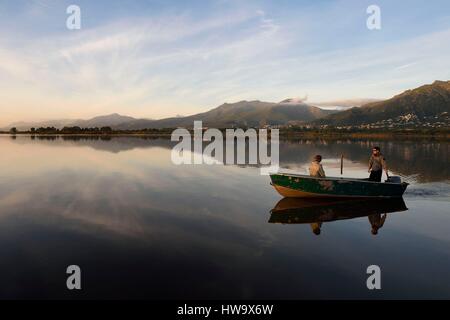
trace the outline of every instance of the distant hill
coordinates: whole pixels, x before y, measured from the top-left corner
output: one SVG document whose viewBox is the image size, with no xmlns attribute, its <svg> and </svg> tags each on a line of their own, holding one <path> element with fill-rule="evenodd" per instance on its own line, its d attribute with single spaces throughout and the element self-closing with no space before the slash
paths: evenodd
<svg viewBox="0 0 450 320">
<path fill-rule="evenodd" d="M 242 101 L 235 103 L 226 103 L 206 112 L 184 117 L 176 117 L 157 120 L 136 120 L 120 124 L 115 128 L 122 129 L 161 128 L 188 127 L 192 127 L 194 121 L 201 120 L 204 126 L 220 128 L 233 127 L 244 127 L 270 125 L 284 125 L 293 122 L 300 122 L 305 123 L 325 116 L 337 111 L 331 111 L 323 110 L 317 107 L 311 106 L 301 102 L 294 101 L 287 99 L 279 103 L 275 103 L 258 101 Z"/>
<path fill-rule="evenodd" d="M 21 131 L 26 130 L 28 130 L 33 127 L 37 128 L 40 127 L 49 127 L 62 128 L 65 126 L 71 126 L 71 124 L 78 121 L 82 121 L 83 120 L 65 119 L 57 119 L 55 120 L 51 120 L 32 122 L 23 122 L 25 121 L 15 122 L 10 124 L 6 127 L 2 128 L 0 128 L 1 131 L 8 131 L 10 128 L 14 127 Z"/>
<path fill-rule="evenodd" d="M 112 127 L 120 124 L 126 122 L 138 120 L 132 117 L 120 115 L 115 113 L 108 115 L 95 117 L 87 120 L 79 119 L 63 119 L 51 120 L 35 122 L 18 122 L 12 123 L 7 127 L 6 127 L 1 130 L 8 130 L 13 127 L 15 127 L 19 130 L 28 130 L 33 127 L 35 128 L 44 127 L 54 127 L 58 129 L 65 127 L 72 127 L 77 126 L 82 128 L 101 127 L 108 126 Z"/>
<path fill-rule="evenodd" d="M 408 121 L 417 125 L 424 125 L 430 122 L 435 122 L 441 119 L 447 119 L 450 112 L 450 81 L 435 81 L 434 83 L 422 86 L 412 90 L 408 90 L 390 99 L 366 104 L 358 108 L 353 108 L 324 117 L 313 122 L 318 125 L 341 126 L 351 126 L 378 123 L 390 123 L 394 124 L 398 122 Z"/>
<path fill-rule="evenodd" d="M 76 121 L 71 125 L 74 126 L 78 126 L 82 128 L 97 127 L 102 127 L 107 126 L 114 127 L 123 123 L 125 123 L 137 120 L 137 119 L 129 116 L 125 116 L 115 113 L 112 114 L 103 116 L 98 116 L 88 120 L 80 120 Z"/>
<path fill-rule="evenodd" d="M 109 115 L 95 117 L 87 120 L 53 120 L 37 122 L 15 122 L 2 130 L 8 130 L 12 127 L 16 127 L 19 130 L 28 130 L 32 127 L 36 128 L 43 127 L 53 127 L 60 129 L 65 126 L 70 127 L 77 126 L 82 128 L 101 127 L 108 126 L 114 129 L 125 130 L 136 130 L 148 128 L 154 128 L 159 129 L 163 128 L 192 127 L 194 121 L 201 120 L 204 126 L 220 128 L 243 127 L 270 125 L 284 125 L 290 123 L 305 123 L 323 117 L 338 111 L 332 110 L 323 110 L 317 107 L 306 104 L 298 100 L 292 99 L 287 99 L 278 103 L 255 101 L 242 101 L 235 103 L 226 103 L 209 111 L 189 116 L 179 116 L 157 120 L 145 119 L 139 119 L 114 113 Z"/>
</svg>

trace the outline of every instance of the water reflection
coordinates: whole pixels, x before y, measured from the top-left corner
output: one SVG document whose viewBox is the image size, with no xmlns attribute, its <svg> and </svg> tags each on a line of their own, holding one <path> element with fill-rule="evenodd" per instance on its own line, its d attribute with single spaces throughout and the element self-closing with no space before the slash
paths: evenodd
<svg viewBox="0 0 450 320">
<path fill-rule="evenodd" d="M 337 167 L 341 153 L 345 156 L 344 175 L 352 174 L 354 166 L 359 170 L 364 167 L 364 178 L 371 150 L 374 145 L 379 145 L 388 162 L 390 171 L 401 176 L 408 182 L 417 182 L 421 183 L 442 181 L 447 182 L 450 178 L 450 173 L 448 163 L 450 156 L 450 142 L 446 140 L 401 140 L 395 141 L 360 139 L 298 139 L 294 140 L 281 140 L 280 145 L 280 167 L 307 172 L 305 164 L 309 163 L 315 154 L 322 154 L 324 169 Z M 141 136 L 85 136 L 14 136 L 13 143 L 21 144 L 38 143 L 56 147 L 86 146 L 95 149 L 115 153 L 137 149 L 159 147 L 170 149 L 178 142 L 173 142 L 167 137 Z M 207 145 L 205 141 L 203 148 Z"/>
<path fill-rule="evenodd" d="M 318 236 L 321 232 L 323 223 L 326 222 L 364 217 L 368 217 L 372 235 L 378 234 L 379 229 L 383 227 L 388 213 L 402 212 L 408 210 L 403 198 L 369 200 L 365 199 L 352 200 L 301 198 L 282 198 L 271 211 L 269 223 L 296 224 L 310 224 L 312 232 Z"/>
<path fill-rule="evenodd" d="M 412 187 L 425 188 L 420 179 L 436 179 L 425 192 L 409 187 L 405 197 L 409 209 L 407 214 L 394 214 L 379 201 L 372 207 L 366 202 L 362 210 L 351 210 L 355 203 L 347 203 L 342 211 L 337 204 L 310 219 L 314 229 L 323 231 L 320 237 L 313 236 L 310 224 L 290 226 L 267 222 L 269 210 L 281 199 L 270 185 L 267 176 L 261 176 L 258 169 L 252 167 L 191 165 L 177 167 L 170 160 L 172 142 L 166 139 L 147 137 L 113 137 L 109 140 L 92 137 L 34 137 L 17 135 L 15 140 L 0 135 L 0 249 L 2 282 L 0 288 L 0 298 L 59 298 L 222 299 L 313 299 L 373 298 L 375 293 L 366 289 L 366 267 L 371 264 L 381 265 L 387 281 L 377 298 L 450 298 L 450 284 L 442 279 L 447 279 L 450 266 L 450 245 L 448 205 L 450 185 L 443 167 L 448 161 L 447 142 L 431 142 L 423 144 L 423 150 L 408 147 L 410 142 L 392 141 L 394 148 L 411 150 L 411 154 L 401 152 L 403 162 L 412 156 L 419 165 L 414 173 L 420 176 Z M 333 170 L 333 160 L 343 147 L 353 151 L 346 154 L 345 173 L 366 176 L 369 146 L 374 142 L 361 143 L 357 141 L 281 141 L 280 156 L 283 167 L 301 168 L 308 166 L 311 154 L 324 154 L 327 173 Z M 83 270 L 83 292 L 73 292 L 66 289 L 66 266 L 77 263 Z M 294 198 L 279 204 L 275 209 L 287 209 L 281 216 L 274 210 L 272 219 L 291 216 L 300 207 Z M 372 225 L 369 221 L 369 213 L 374 226 L 380 227 L 387 212 L 387 217 L 376 238 L 371 235 Z M 357 212 L 362 218 L 330 223 L 333 218 L 354 217 Z M 395 152 L 380 144 L 386 156 Z M 402 171 L 402 163 L 398 163 L 396 170 Z M 300 218 L 305 219 L 305 204 Z"/>
</svg>

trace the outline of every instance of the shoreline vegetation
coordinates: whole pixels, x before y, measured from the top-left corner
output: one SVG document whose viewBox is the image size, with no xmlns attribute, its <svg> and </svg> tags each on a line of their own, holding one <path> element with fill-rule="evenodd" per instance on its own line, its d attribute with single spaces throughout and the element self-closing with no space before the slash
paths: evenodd
<svg viewBox="0 0 450 320">
<path fill-rule="evenodd" d="M 288 128 L 279 128 L 279 134 L 281 139 L 298 139 L 305 138 L 309 139 L 320 138 L 325 138 L 329 139 L 336 138 L 374 138 L 381 139 L 404 138 L 428 138 L 450 140 L 450 128 L 426 129 L 413 128 L 397 129 L 347 129 L 329 128 L 325 129 L 311 128 L 292 127 Z M 143 136 L 170 137 L 172 132 L 177 128 L 152 129 L 130 130 L 115 130 L 110 127 L 94 128 L 84 128 L 74 127 L 59 129 L 51 127 L 45 128 L 31 128 L 30 130 L 20 131 L 14 128 L 8 131 L 0 131 L 0 134 L 13 136 L 18 135 L 45 136 Z M 219 129 L 224 133 L 226 129 Z M 258 134 L 258 128 L 253 128 L 255 129 Z M 251 128 L 241 128 L 244 130 Z M 191 133 L 193 129 L 188 129 Z M 238 128 L 229 128 L 235 130 Z M 270 137 L 270 129 L 268 133 Z"/>
</svg>

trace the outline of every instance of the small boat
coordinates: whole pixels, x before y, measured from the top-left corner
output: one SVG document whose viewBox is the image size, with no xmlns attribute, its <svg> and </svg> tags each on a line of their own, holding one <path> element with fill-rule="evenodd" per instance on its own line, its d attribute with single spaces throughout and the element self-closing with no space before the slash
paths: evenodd
<svg viewBox="0 0 450 320">
<path fill-rule="evenodd" d="M 385 182 L 376 182 L 365 179 L 350 178 L 330 177 L 321 178 L 304 175 L 288 173 L 275 173 L 270 175 L 271 179 L 271 183 L 278 192 L 285 197 L 340 197 L 348 198 L 359 197 L 369 198 L 376 197 L 401 197 L 409 184 L 401 181 L 400 177 L 391 177 Z"/>
<path fill-rule="evenodd" d="M 327 222 L 339 220 L 345 220 L 377 214 L 383 214 L 407 211 L 408 209 L 402 197 L 398 198 L 380 199 L 342 199 L 320 198 L 282 198 L 271 211 L 269 223 L 296 224 L 300 224 L 322 222 Z"/>
</svg>

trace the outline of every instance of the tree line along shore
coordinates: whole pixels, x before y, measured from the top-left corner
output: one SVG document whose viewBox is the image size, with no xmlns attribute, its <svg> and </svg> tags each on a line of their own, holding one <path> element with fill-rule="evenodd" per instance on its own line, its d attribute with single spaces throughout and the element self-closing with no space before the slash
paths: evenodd
<svg viewBox="0 0 450 320">
<path fill-rule="evenodd" d="M 280 137 L 291 138 L 299 138 L 304 137 L 308 138 L 321 137 L 327 138 L 338 137 L 361 138 L 371 137 L 376 138 L 409 137 L 432 137 L 450 139 L 450 128 L 426 128 L 422 129 L 418 128 L 392 129 L 351 129 L 329 128 L 324 129 L 314 128 L 291 128 L 279 128 Z M 29 130 L 19 130 L 13 127 L 8 131 L 0 131 L 0 134 L 6 134 L 15 135 L 19 134 L 32 135 L 146 135 L 169 136 L 177 128 L 167 128 L 159 129 L 151 128 L 135 130 L 119 130 L 108 127 L 83 128 L 77 127 L 65 127 L 61 129 L 53 127 L 30 128 Z M 251 128 L 241 128 L 245 131 Z M 224 133 L 226 128 L 221 129 Z M 270 135 L 270 130 L 267 131 Z"/>
</svg>

